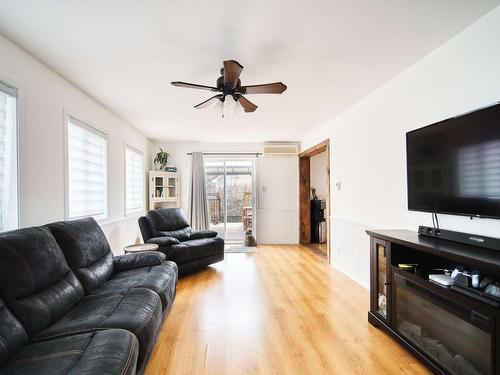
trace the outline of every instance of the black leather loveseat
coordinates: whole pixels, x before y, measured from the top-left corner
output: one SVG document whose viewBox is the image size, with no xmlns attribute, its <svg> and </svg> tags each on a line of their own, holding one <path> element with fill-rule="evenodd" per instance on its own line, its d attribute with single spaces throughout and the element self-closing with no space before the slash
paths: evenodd
<svg viewBox="0 0 500 375">
<path fill-rule="evenodd" d="M 165 255 L 159 252 L 138 253 L 113 257 L 110 247 L 101 229 L 92 218 L 73 221 L 55 223 L 40 227 L 27 228 L 0 234 L 0 374 L 133 374 L 143 371 L 163 319 L 174 302 L 177 279 L 177 266 L 173 262 L 165 261 Z"/>
<path fill-rule="evenodd" d="M 179 266 L 179 274 L 182 275 L 213 263 L 224 260 L 224 240 L 217 236 L 217 232 L 209 230 L 197 231 L 193 231 L 182 209 L 178 208 L 165 208 L 148 211 L 145 217 L 139 217 L 139 224 L 143 239 L 147 243 L 154 243 L 159 245 L 159 250 L 165 254 L 168 260 L 174 261 Z"/>
</svg>

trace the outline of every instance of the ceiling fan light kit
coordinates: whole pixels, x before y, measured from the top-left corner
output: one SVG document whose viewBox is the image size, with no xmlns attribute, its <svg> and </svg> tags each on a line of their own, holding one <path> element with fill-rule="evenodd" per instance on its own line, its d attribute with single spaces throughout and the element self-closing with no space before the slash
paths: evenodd
<svg viewBox="0 0 500 375">
<path fill-rule="evenodd" d="M 235 60 L 225 60 L 221 71 L 221 75 L 216 82 L 216 87 L 189 83 L 177 81 L 170 83 L 177 87 L 191 88 L 205 90 L 220 93 L 194 106 L 197 109 L 212 107 L 221 113 L 223 118 L 225 113 L 231 112 L 236 113 L 241 112 L 241 108 L 246 112 L 254 112 L 258 107 L 247 99 L 242 95 L 263 94 L 282 94 L 288 87 L 281 82 L 257 85 L 241 86 L 240 75 L 244 67 Z"/>
</svg>

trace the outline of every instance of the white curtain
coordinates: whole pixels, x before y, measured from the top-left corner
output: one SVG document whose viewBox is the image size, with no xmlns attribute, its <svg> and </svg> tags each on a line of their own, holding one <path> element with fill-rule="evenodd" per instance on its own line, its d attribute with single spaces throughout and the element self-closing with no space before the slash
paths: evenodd
<svg viewBox="0 0 500 375">
<path fill-rule="evenodd" d="M 189 214 L 191 225 L 194 230 L 205 230 L 209 229 L 209 217 L 207 195 L 206 189 L 205 174 L 203 155 L 201 152 L 192 152 L 191 176 L 190 185 L 189 210 Z"/>
<path fill-rule="evenodd" d="M 18 220 L 17 173 L 18 169 L 17 164 L 17 94 L 13 88 L 5 88 L 0 81 L 0 231 L 5 231 L 18 228 Z M 2 90 L 6 89 L 6 93 Z"/>
</svg>

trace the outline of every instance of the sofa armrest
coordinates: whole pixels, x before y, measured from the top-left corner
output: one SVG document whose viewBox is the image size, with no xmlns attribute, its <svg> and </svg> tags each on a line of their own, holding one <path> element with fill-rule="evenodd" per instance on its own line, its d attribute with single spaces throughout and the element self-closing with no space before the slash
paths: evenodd
<svg viewBox="0 0 500 375">
<path fill-rule="evenodd" d="M 120 272 L 137 268 L 151 266 L 160 265 L 166 260 L 166 256 L 162 253 L 157 251 L 146 251 L 144 252 L 131 253 L 123 255 L 120 255 L 113 258 L 113 266 L 114 272 Z"/>
<path fill-rule="evenodd" d="M 196 239 L 209 238 L 213 238 L 217 236 L 217 232 L 210 230 L 201 230 L 193 232 L 192 232 L 190 236 L 190 239 Z"/>
<path fill-rule="evenodd" d="M 161 237 L 153 237 L 146 241 L 146 243 L 155 244 L 156 244 L 161 247 L 164 246 L 169 246 L 174 245 L 180 243 L 176 238 L 167 236 L 163 236 Z"/>
</svg>

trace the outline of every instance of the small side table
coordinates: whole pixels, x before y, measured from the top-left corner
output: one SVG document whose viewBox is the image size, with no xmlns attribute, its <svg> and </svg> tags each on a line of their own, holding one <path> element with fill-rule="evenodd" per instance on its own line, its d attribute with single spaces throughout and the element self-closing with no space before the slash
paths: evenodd
<svg viewBox="0 0 500 375">
<path fill-rule="evenodd" d="M 153 251 L 158 250 L 159 246 L 156 244 L 135 244 L 137 245 L 132 245 L 124 247 L 124 252 L 125 254 L 139 252 L 149 251 Z"/>
</svg>

